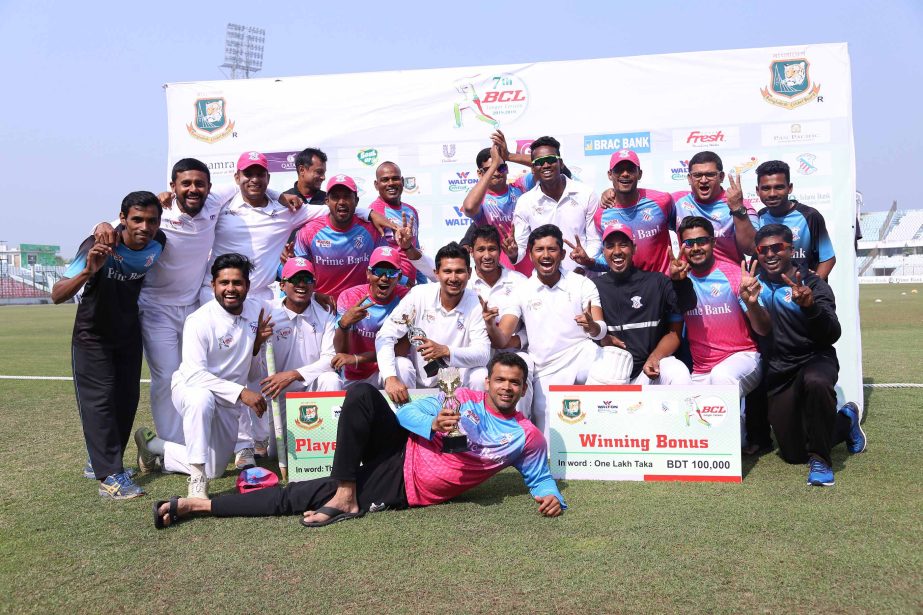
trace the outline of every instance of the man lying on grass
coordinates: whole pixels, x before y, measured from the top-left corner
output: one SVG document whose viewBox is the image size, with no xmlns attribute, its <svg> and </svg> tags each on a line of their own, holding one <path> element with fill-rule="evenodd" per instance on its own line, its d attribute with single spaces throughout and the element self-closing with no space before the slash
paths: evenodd
<svg viewBox="0 0 923 615">
<path fill-rule="evenodd" d="M 220 517 L 290 515 L 304 514 L 301 523 L 309 528 L 357 518 L 369 512 L 443 503 L 478 485 L 508 466 L 514 466 L 522 475 L 543 516 L 556 517 L 567 507 L 548 468 L 545 439 L 535 426 L 515 408 L 525 390 L 528 372 L 525 362 L 513 353 L 499 353 L 489 361 L 485 392 L 460 388 L 454 393 L 460 404 L 460 416 L 442 409 L 442 396 L 421 398 L 392 411 L 384 397 L 372 385 L 360 384 L 349 390 L 342 407 L 331 476 L 239 494 L 226 495 L 213 500 L 176 498 L 154 504 L 154 526 L 161 528 L 191 514 L 201 513 Z M 442 453 L 442 438 L 457 425 L 469 437 L 469 451 L 456 454 Z"/>
</svg>

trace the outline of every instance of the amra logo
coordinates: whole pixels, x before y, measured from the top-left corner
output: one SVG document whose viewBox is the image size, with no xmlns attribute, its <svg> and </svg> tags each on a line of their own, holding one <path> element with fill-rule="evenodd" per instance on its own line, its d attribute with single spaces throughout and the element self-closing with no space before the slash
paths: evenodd
<svg viewBox="0 0 923 615">
<path fill-rule="evenodd" d="M 194 104 L 195 112 L 195 121 L 187 125 L 187 130 L 193 138 L 209 143 L 213 143 L 226 137 L 233 132 L 234 122 L 229 120 L 226 113 L 226 100 L 222 98 L 202 98 L 196 100 Z"/>
<path fill-rule="evenodd" d="M 810 79 L 810 64 L 805 57 L 798 58 L 774 60 L 770 65 L 770 85 L 760 90 L 765 101 L 776 106 L 792 110 L 815 99 L 819 102 L 823 102 L 823 97 L 819 96 L 820 84 L 812 83 Z"/>
</svg>

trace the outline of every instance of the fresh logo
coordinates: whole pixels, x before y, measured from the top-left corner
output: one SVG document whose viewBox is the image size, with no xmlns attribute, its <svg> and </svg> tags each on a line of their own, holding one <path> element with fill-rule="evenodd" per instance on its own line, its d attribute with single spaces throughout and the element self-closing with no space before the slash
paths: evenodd
<svg viewBox="0 0 923 615">
<path fill-rule="evenodd" d="M 357 159 L 363 164 L 367 166 L 372 166 L 378 161 L 379 153 L 377 149 L 373 148 L 369 148 L 361 150 L 357 153 Z"/>
<path fill-rule="evenodd" d="M 627 133 L 591 135 L 584 136 L 584 155 L 590 156 L 597 155 L 609 155 L 623 149 L 630 149 L 638 153 L 647 153 L 651 152 L 650 132 Z"/>
<path fill-rule="evenodd" d="M 791 110 L 801 106 L 815 99 L 819 102 L 823 102 L 823 97 L 819 96 L 820 84 L 812 83 L 810 79 L 810 64 L 805 57 L 790 59 L 779 59 L 772 62 L 769 67 L 770 73 L 770 85 L 760 90 L 765 101 L 776 106 Z"/>
<path fill-rule="evenodd" d="M 228 120 L 225 108 L 226 102 L 224 98 L 203 98 L 196 100 L 194 104 L 195 110 L 194 122 L 187 124 L 187 130 L 192 137 L 208 143 L 214 143 L 226 137 L 233 132 L 234 122 Z"/>
<path fill-rule="evenodd" d="M 674 150 L 681 151 L 692 149 L 698 149 L 737 148 L 739 144 L 739 127 L 708 127 L 682 130 L 674 130 L 673 135 Z"/>
</svg>

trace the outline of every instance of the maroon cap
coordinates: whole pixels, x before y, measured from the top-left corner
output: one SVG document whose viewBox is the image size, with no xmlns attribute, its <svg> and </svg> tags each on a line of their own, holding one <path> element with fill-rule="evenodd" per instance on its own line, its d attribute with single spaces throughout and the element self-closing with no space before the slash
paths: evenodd
<svg viewBox="0 0 923 615">
<path fill-rule="evenodd" d="M 268 162 L 266 157 L 262 153 L 254 151 L 251 151 L 242 153 L 238 160 L 237 166 L 237 170 L 241 171 L 255 165 L 261 166 L 268 171 Z"/>
<path fill-rule="evenodd" d="M 313 263 L 309 260 L 301 257 L 292 257 L 287 260 L 283 267 L 282 274 L 282 279 L 287 280 L 289 279 L 299 272 L 307 272 L 316 277 Z"/>
<path fill-rule="evenodd" d="M 619 162 L 625 161 L 629 161 L 631 162 L 640 169 L 640 163 L 638 155 L 633 150 L 627 149 L 623 149 L 613 153 L 610 158 L 609 169 L 613 169 Z"/>
<path fill-rule="evenodd" d="M 352 177 L 342 174 L 338 174 L 331 178 L 328 182 L 326 190 L 328 192 L 335 186 L 341 185 L 348 188 L 355 193 L 358 193 L 357 185 Z"/>
<path fill-rule="evenodd" d="M 613 222 L 606 226 L 602 234 L 602 240 L 604 241 L 610 235 L 617 232 L 626 235 L 630 241 L 634 242 L 632 229 L 626 225 L 619 222 Z"/>
</svg>

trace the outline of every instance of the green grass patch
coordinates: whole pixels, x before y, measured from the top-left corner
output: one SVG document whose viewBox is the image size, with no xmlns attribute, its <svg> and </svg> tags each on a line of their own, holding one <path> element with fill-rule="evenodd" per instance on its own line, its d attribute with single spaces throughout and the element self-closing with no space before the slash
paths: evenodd
<svg viewBox="0 0 923 615">
<path fill-rule="evenodd" d="M 79 476 L 85 455 L 70 382 L 0 381 L 0 613 L 177 612 L 235 613 L 279 611 L 428 613 L 432 612 L 585 613 L 660 612 L 752 613 L 789 612 L 920 612 L 923 607 L 923 498 L 916 474 L 922 463 L 918 423 L 923 391 L 875 389 L 867 393 L 869 452 L 851 458 L 842 446 L 835 449 L 836 488 L 807 488 L 805 467 L 788 465 L 772 454 L 745 465 L 746 478 L 740 485 L 571 481 L 561 487 L 572 509 L 559 519 L 540 518 L 517 473 L 508 470 L 450 505 L 368 515 L 364 519 L 317 530 L 302 529 L 295 518 L 247 519 L 195 519 L 159 533 L 151 528 L 151 502 L 186 492 L 181 476 L 142 477 L 149 496 L 128 502 L 106 502 L 97 497 L 95 483 Z M 862 287 L 863 352 L 867 380 L 878 382 L 921 381 L 923 296 L 910 294 L 911 287 Z M 0 374 L 68 376 L 73 306 L 0 307 Z M 152 424 L 144 386 L 136 425 Z M 233 489 L 234 475 L 212 482 L 213 494 Z"/>
</svg>

